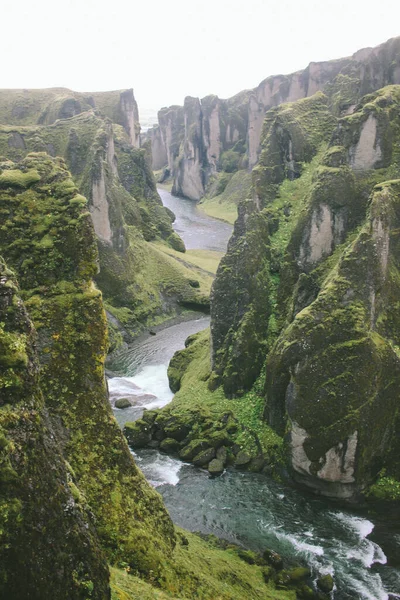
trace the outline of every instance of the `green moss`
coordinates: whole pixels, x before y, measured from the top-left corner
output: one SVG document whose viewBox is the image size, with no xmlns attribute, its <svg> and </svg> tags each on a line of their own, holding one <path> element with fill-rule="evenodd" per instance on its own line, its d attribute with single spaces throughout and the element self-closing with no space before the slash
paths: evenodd
<svg viewBox="0 0 400 600">
<path fill-rule="evenodd" d="M 309 433 L 304 447 L 315 472 L 321 469 L 319 461 L 329 449 L 341 443 L 357 430 L 359 453 L 355 468 L 355 476 L 360 485 L 369 484 L 389 453 L 395 439 L 394 427 L 387 424 L 397 422 L 396 391 L 400 363 L 390 341 L 397 330 L 398 306 L 390 300 L 399 279 L 383 275 L 380 251 L 384 249 L 377 250 L 374 229 L 367 224 L 341 254 L 339 262 L 325 279 L 321 290 L 316 300 L 297 314 L 295 319 L 282 334 L 268 359 L 267 368 L 268 412 L 270 421 L 282 433 L 285 429 L 287 415 Z M 379 219 L 388 233 L 397 227 L 398 182 L 375 192 L 370 205 L 370 220 Z M 390 313 L 391 329 L 387 328 L 386 319 L 379 319 L 379 312 Z M 395 245 L 392 251 L 396 257 L 397 249 Z M 343 301 L 350 294 L 348 302 Z"/>
<path fill-rule="evenodd" d="M 245 200 L 251 196 L 251 174 L 243 170 L 240 170 L 227 178 L 227 173 L 218 173 L 214 181 L 199 204 L 199 208 L 209 215 L 215 218 L 221 219 L 233 224 L 237 217 L 237 207 L 240 202 Z"/>
<path fill-rule="evenodd" d="M 10 189 L 0 194 L 0 207 L 4 216 L 0 248 L 18 274 L 24 297 L 38 332 L 42 389 L 47 405 L 66 437 L 65 456 L 75 473 L 74 483 L 85 496 L 96 518 L 96 529 L 110 561 L 126 561 L 137 573 L 146 574 L 159 570 L 161 558 L 170 553 L 174 544 L 172 524 L 157 493 L 152 490 L 136 466 L 111 412 L 107 397 L 104 376 L 104 362 L 108 344 L 106 330 L 106 323 L 101 294 L 93 285 L 91 278 L 96 271 L 97 255 L 93 228 L 82 203 L 69 202 L 76 197 L 76 189 L 69 185 L 69 175 L 60 159 L 54 160 L 43 154 L 30 155 L 19 165 L 19 169 L 36 167 L 42 178 L 28 190 L 18 193 Z M 11 337 L 7 343 L 9 361 L 14 357 L 7 375 L 18 376 L 17 369 L 26 361 Z"/>
<path fill-rule="evenodd" d="M 269 253 L 267 245 L 267 234 L 266 221 L 253 202 L 248 200 L 239 206 L 239 217 L 235 224 L 234 232 L 229 244 L 229 251 L 221 261 L 212 290 L 211 315 L 213 342 L 212 364 L 218 381 L 224 385 L 225 393 L 229 396 L 240 395 L 250 389 L 260 371 L 265 352 L 265 345 L 270 309 L 268 299 L 269 277 Z"/>
<path fill-rule="evenodd" d="M 400 481 L 392 477 L 385 476 L 385 470 L 383 469 L 379 476 L 378 480 L 370 487 L 368 496 L 373 499 L 389 501 L 400 501 Z"/>
<path fill-rule="evenodd" d="M 252 457 L 263 454 L 267 462 L 277 464 L 281 459 L 280 449 L 282 441 L 263 420 L 264 401 L 263 394 L 263 375 L 259 377 L 252 389 L 240 398 L 229 400 L 224 394 L 221 387 L 212 392 L 208 384 L 211 378 L 209 331 L 205 331 L 190 337 L 186 340 L 186 349 L 175 354 L 168 370 L 170 381 L 178 390 L 172 402 L 165 408 L 158 412 L 156 422 L 162 426 L 166 434 L 171 435 L 165 423 L 174 423 L 175 429 L 185 432 L 185 460 L 193 458 L 195 451 L 190 451 L 190 444 L 194 444 L 198 452 L 209 447 L 237 444 Z M 204 442 L 203 447 L 199 442 Z"/>
<path fill-rule="evenodd" d="M 0 493 L 0 597 L 24 598 L 30 596 L 36 600 L 49 594 L 64 600 L 102 599 L 108 595 L 108 570 L 90 514 L 87 503 L 67 469 L 46 410 L 40 385 L 38 357 L 35 350 L 36 333 L 18 293 L 13 275 L 0 258 L 0 473 L 2 483 Z M 92 579 L 96 582 L 91 587 L 89 596 L 86 584 Z M 42 568 L 37 570 L 38 560 Z"/>
<path fill-rule="evenodd" d="M 162 600 L 183 598 L 205 600 L 240 600 L 244 598 L 284 600 L 295 600 L 295 592 L 276 589 L 273 583 L 265 583 L 263 575 L 263 566 L 256 564 L 249 564 L 240 557 L 242 550 L 233 545 L 221 543 L 210 535 L 205 539 L 177 528 L 178 538 L 182 542 L 177 544 L 172 561 L 166 561 L 163 579 L 154 579 L 153 586 L 138 579 L 129 573 L 129 569 L 123 570 L 111 569 L 112 600 Z"/>
<path fill-rule="evenodd" d="M 253 171 L 253 188 L 264 207 L 276 196 L 277 187 L 285 178 L 294 179 L 300 175 L 303 163 L 309 163 L 318 150 L 321 143 L 328 141 L 334 129 L 336 121 L 327 107 L 328 98 L 319 92 L 313 96 L 269 110 L 266 115 L 261 136 L 261 150 L 259 164 Z"/>
<path fill-rule="evenodd" d="M 0 174 L 0 187 L 16 186 L 22 188 L 28 187 L 32 184 L 40 180 L 40 175 L 36 170 L 32 169 L 28 171 L 24 172 L 17 170 L 8 169 L 4 171 Z"/>
</svg>

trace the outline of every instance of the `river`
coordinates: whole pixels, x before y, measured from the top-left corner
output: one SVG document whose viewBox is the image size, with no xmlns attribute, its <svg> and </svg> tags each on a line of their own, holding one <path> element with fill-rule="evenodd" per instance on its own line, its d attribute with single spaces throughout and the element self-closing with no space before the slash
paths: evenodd
<svg viewBox="0 0 400 600">
<path fill-rule="evenodd" d="M 142 450 L 134 453 L 135 459 L 152 485 L 161 493 L 174 522 L 190 530 L 211 533 L 258 551 L 268 548 L 274 549 L 289 561 L 299 561 L 310 566 L 314 576 L 329 573 L 333 575 L 337 587 L 332 596 L 335 600 L 386 600 L 400 597 L 400 525 L 386 516 L 365 514 L 324 501 L 279 483 L 264 475 L 245 473 L 229 469 L 220 478 L 211 479 L 206 471 L 159 453 L 155 450 Z M 154 336 L 144 336 L 119 354 L 109 366 L 116 376 L 108 380 L 112 405 L 116 398 L 130 396 L 135 402 L 131 408 L 122 410 L 114 409 L 114 413 L 121 426 L 126 422 L 140 417 L 144 408 L 162 407 L 172 400 L 173 395 L 168 386 L 167 373 L 168 363 L 176 350 L 184 347 L 185 337 L 209 326 L 209 317 L 199 314 L 192 319 L 160 331 Z M 188 248 L 225 250 L 229 233 L 226 224 L 203 215 L 192 202 L 175 198 L 163 190 L 159 190 L 162 200 L 176 215 L 175 229 L 183 238 Z"/>
</svg>

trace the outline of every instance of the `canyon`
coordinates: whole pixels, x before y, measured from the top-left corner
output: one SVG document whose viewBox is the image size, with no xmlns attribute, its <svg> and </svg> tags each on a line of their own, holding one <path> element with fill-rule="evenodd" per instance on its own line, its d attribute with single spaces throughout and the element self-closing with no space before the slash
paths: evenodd
<svg viewBox="0 0 400 600">
<path fill-rule="evenodd" d="M 374 48 L 362 49 L 349 58 L 311 64 L 298 73 L 268 77 L 255 89 L 240 92 L 231 99 L 186 97 L 183 105 L 160 109 L 158 125 L 141 135 L 138 108 L 132 89 L 84 94 L 61 88 L 41 90 L 0 90 L 0 491 L 0 597 L 21 599 L 217 598 L 328 598 L 333 585 L 306 565 L 283 564 L 273 549 L 249 550 L 207 535 L 197 536 L 174 525 L 161 497 L 139 470 L 132 454 L 150 447 L 228 480 L 232 469 L 264 486 L 269 477 L 316 496 L 392 514 L 400 502 L 400 417 L 398 395 L 400 371 L 399 275 L 400 129 L 400 37 Z M 113 365 L 144 335 L 158 336 L 165 326 L 192 318 L 194 310 L 210 314 L 210 329 L 195 331 L 169 361 L 168 376 L 174 400 L 124 421 L 122 433 L 113 415 L 105 374 L 113 381 Z M 171 203 L 199 203 L 194 210 L 212 211 L 235 226 L 215 226 L 217 243 L 200 246 L 196 228 L 191 238 L 161 197 Z M 170 199 L 157 184 L 173 191 Z M 381 589 L 386 598 L 396 589 Z"/>
</svg>

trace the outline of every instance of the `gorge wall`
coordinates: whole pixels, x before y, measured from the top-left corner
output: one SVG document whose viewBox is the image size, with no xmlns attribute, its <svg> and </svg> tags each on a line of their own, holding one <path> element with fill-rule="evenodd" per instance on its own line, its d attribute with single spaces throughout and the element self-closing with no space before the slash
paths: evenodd
<svg viewBox="0 0 400 600">
<path fill-rule="evenodd" d="M 398 478 L 400 474 L 400 464 L 397 457 L 399 433 L 399 408 L 398 395 L 399 371 L 397 286 L 398 278 L 397 234 L 400 196 L 400 166 L 398 149 L 400 140 L 400 86 L 390 86 L 364 97 L 348 116 L 337 118 L 329 97 L 319 92 L 309 98 L 270 109 L 264 119 L 259 164 L 253 171 L 253 200 L 239 208 L 239 217 L 227 254 L 221 261 L 211 298 L 211 321 L 213 374 L 212 385 L 222 384 L 227 396 L 239 396 L 251 388 L 265 364 L 265 419 L 281 435 L 289 435 L 287 451 L 294 479 L 322 494 L 351 499 L 371 484 L 383 468 Z M 261 260 L 264 266 L 256 268 L 258 283 L 248 286 L 249 264 Z"/>
<path fill-rule="evenodd" d="M 253 90 L 245 91 L 227 100 L 222 100 L 215 96 L 208 96 L 201 100 L 197 98 L 186 98 L 183 107 L 177 106 L 162 109 L 159 113 L 159 123 L 148 134 L 152 142 L 154 169 L 164 169 L 164 177 L 173 177 L 173 193 L 198 201 L 205 193 L 213 176 L 219 171 L 235 171 L 239 169 L 251 169 L 257 164 L 261 150 L 260 139 L 265 114 L 270 108 L 311 96 L 322 90 L 328 98 L 333 113 L 338 117 L 353 112 L 354 107 L 362 96 L 390 84 L 400 84 L 400 38 L 395 38 L 375 48 L 369 48 L 358 51 L 352 57 L 324 62 L 313 62 L 305 69 L 289 75 L 280 75 L 268 77 Z"/>
<path fill-rule="evenodd" d="M 100 291 L 93 284 L 93 277 L 99 268 L 95 234 L 85 198 L 81 196 L 62 159 L 54 159 L 43 153 L 31 153 L 18 163 L 8 160 L 0 162 L 0 200 L 1 222 L 0 254 L 8 264 L 1 262 L 0 297 L 1 322 L 0 351 L 0 407 L 2 488 L 0 493 L 1 553 L 0 589 L 2 597 L 25 598 L 109 598 L 108 563 L 126 563 L 136 572 L 145 574 L 160 568 L 160 561 L 171 554 L 175 541 L 173 526 L 158 494 L 152 489 L 136 466 L 126 443 L 111 413 L 104 375 L 104 363 L 108 346 L 105 314 Z M 17 275 L 20 289 L 16 285 L 13 271 Z"/>
<path fill-rule="evenodd" d="M 87 199 L 97 239 L 100 258 L 100 270 L 95 279 L 104 293 L 111 324 L 115 333 L 113 340 L 117 342 L 121 331 L 127 339 L 154 319 L 166 314 L 175 315 L 184 304 L 205 306 L 206 300 L 201 290 L 194 290 L 180 268 L 149 244 L 159 241 L 180 252 L 185 250 L 183 242 L 172 230 L 173 216 L 162 205 L 151 170 L 146 146 L 139 148 L 139 127 L 137 106 L 132 90 L 87 94 L 80 94 L 64 89 L 45 90 L 0 90 L 0 155 L 18 161 L 31 152 L 46 152 L 52 156 L 61 156 L 65 159 L 74 181 Z M 146 277 L 149 271 L 153 272 L 153 277 Z"/>
</svg>

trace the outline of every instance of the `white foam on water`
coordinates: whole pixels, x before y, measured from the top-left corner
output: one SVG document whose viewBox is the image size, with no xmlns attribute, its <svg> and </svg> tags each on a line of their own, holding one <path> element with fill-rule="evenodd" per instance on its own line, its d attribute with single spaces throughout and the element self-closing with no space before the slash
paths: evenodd
<svg viewBox="0 0 400 600">
<path fill-rule="evenodd" d="M 358 593 L 360 600 L 388 600 L 388 593 L 384 590 L 381 578 L 378 574 L 370 574 L 366 580 L 362 580 L 359 578 L 349 577 L 351 576 L 346 577 L 346 582 L 351 590 L 352 589 Z"/>
<path fill-rule="evenodd" d="M 360 539 L 364 539 L 372 532 L 374 528 L 374 524 L 369 520 L 364 518 L 342 513 L 341 511 L 336 513 L 330 513 L 335 519 L 340 521 L 354 532 Z"/>
<path fill-rule="evenodd" d="M 278 539 L 288 540 L 299 554 L 300 553 L 308 555 L 323 556 L 324 554 L 324 549 L 320 546 L 310 544 L 304 541 L 298 536 L 291 534 L 282 533 L 278 531 L 275 531 L 275 534 Z"/>
<path fill-rule="evenodd" d="M 304 535 L 309 538 L 312 538 L 313 537 L 313 533 L 311 531 L 308 531 L 304 532 Z"/>
<path fill-rule="evenodd" d="M 138 386 L 140 387 L 143 392 L 152 394 L 158 398 L 145 407 L 149 408 L 156 408 L 164 406 L 172 400 L 173 396 L 168 384 L 167 369 L 167 365 L 150 365 L 145 367 L 136 375 L 130 379 Z"/>
<path fill-rule="evenodd" d="M 147 462 L 146 458 L 141 457 L 131 450 L 136 462 L 138 463 L 146 478 L 153 487 L 158 487 L 167 484 L 175 486 L 180 481 L 179 472 L 184 464 L 183 462 L 161 454 L 155 451 L 155 456 L 153 456 L 151 462 Z"/>
<path fill-rule="evenodd" d="M 380 546 L 366 537 L 374 530 L 374 524 L 367 519 L 345 514 L 341 513 L 332 513 L 334 517 L 342 523 L 355 534 L 357 538 L 353 546 L 348 549 L 345 555 L 347 559 L 353 559 L 362 563 L 366 568 L 370 568 L 374 563 L 387 564 L 387 558 Z"/>
<path fill-rule="evenodd" d="M 125 377 L 116 377 L 108 379 L 108 387 L 110 395 L 116 397 L 121 397 L 125 395 L 129 396 L 134 395 L 138 395 L 142 393 L 139 387 L 134 383 L 133 378 Z"/>
<path fill-rule="evenodd" d="M 124 397 L 128 397 L 135 405 L 135 398 L 137 397 L 136 405 L 146 407 L 147 409 L 160 408 L 166 405 L 172 400 L 173 396 L 168 384 L 167 369 L 167 365 L 151 365 L 143 368 L 138 374 L 131 377 L 116 377 L 108 380 L 108 385 L 110 398 L 114 399 Z"/>
</svg>

